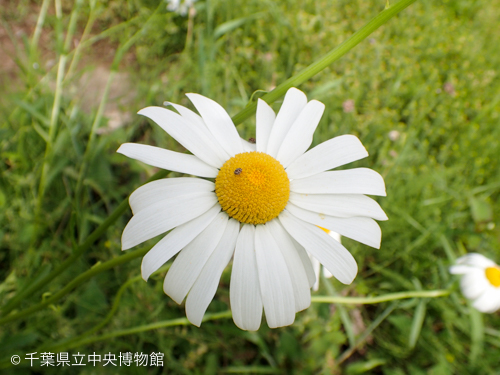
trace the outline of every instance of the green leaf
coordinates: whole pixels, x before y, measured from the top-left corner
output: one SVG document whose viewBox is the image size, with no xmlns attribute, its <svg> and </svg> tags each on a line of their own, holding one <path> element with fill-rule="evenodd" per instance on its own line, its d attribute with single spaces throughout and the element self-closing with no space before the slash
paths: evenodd
<svg viewBox="0 0 500 375">
<path fill-rule="evenodd" d="M 248 22 L 252 20 L 261 16 L 264 12 L 259 12 L 247 17 L 244 17 L 231 20 L 221 24 L 214 30 L 214 39 L 217 39 L 225 34 L 234 30 L 238 28 Z"/>
<path fill-rule="evenodd" d="M 469 204 L 474 222 L 477 224 L 491 221 L 493 217 L 493 210 L 490 203 L 486 199 L 482 197 L 477 197 L 471 196 L 469 199 Z"/>
<path fill-rule="evenodd" d="M 94 279 L 88 283 L 88 284 L 82 294 L 78 299 L 77 304 L 77 311 L 79 316 L 82 317 L 88 316 L 91 312 L 99 314 L 105 313 L 108 303 L 105 295 L 98 283 Z"/>
<path fill-rule="evenodd" d="M 3 208 L 5 205 L 6 201 L 6 197 L 2 189 L 0 187 L 0 208 Z"/>
<path fill-rule="evenodd" d="M 42 124 L 48 128 L 50 122 L 49 118 L 39 111 L 36 107 L 31 104 L 24 101 L 18 100 L 14 100 L 14 103 L 18 105 L 25 110 L 30 114 L 36 119 L 40 121 Z"/>
<path fill-rule="evenodd" d="M 5 352 L 6 350 L 11 351 L 15 349 L 22 348 L 32 344 L 36 342 L 39 337 L 39 333 L 28 331 L 12 335 L 8 334 L 4 334 L 0 341 L 0 351 Z"/>
<path fill-rule="evenodd" d="M 471 333 L 470 331 L 471 341 L 471 347 L 469 355 L 469 360 L 471 364 L 475 364 L 481 355 L 483 351 L 484 339 L 484 329 L 483 314 L 470 306 L 470 325 Z"/>
<path fill-rule="evenodd" d="M 353 375 L 365 373 L 377 367 L 384 365 L 387 361 L 383 359 L 373 359 L 367 361 L 361 362 L 357 362 L 353 363 L 348 366 L 347 367 L 345 373 L 348 375 Z"/>
<path fill-rule="evenodd" d="M 415 310 L 408 343 L 409 348 L 412 349 L 414 348 L 418 340 L 426 314 L 426 309 L 427 299 L 421 299 Z"/>
<path fill-rule="evenodd" d="M 247 105 L 248 105 L 254 102 L 257 102 L 258 99 L 262 97 L 268 93 L 268 91 L 262 90 L 255 90 L 252 94 L 250 99 Z"/>
</svg>

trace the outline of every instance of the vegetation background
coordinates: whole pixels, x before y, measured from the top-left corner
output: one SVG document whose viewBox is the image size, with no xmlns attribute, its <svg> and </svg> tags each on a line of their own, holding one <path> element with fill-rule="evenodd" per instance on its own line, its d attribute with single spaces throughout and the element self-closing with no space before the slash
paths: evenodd
<svg viewBox="0 0 500 375">
<path fill-rule="evenodd" d="M 146 283 L 140 279 L 140 256 L 102 271 L 98 265 L 121 258 L 120 235 L 131 214 L 129 210 L 56 279 L 21 302 L 14 311 L 22 311 L 54 295 L 84 271 L 97 270 L 92 278 L 80 283 L 70 294 L 27 316 L 4 324 L 0 330 L 0 360 L 6 374 L 11 372 L 10 355 L 45 351 L 79 353 L 164 352 L 164 374 L 260 373 L 265 374 L 499 374 L 498 357 L 500 346 L 499 314 L 483 315 L 473 310 L 459 292 L 456 280 L 447 270 L 457 256 L 474 251 L 500 261 L 500 162 L 500 53 L 500 0 L 418 0 L 330 67 L 299 87 L 311 98 L 327 105 L 313 144 L 346 133 L 358 135 L 371 155 L 354 165 L 377 169 L 385 178 L 388 196 L 379 200 L 391 220 L 381 223 L 383 239 L 380 251 L 344 238 L 343 242 L 356 258 L 360 272 L 352 285 L 346 287 L 334 280 L 323 280 L 318 295 L 367 296 L 410 290 L 452 289 L 451 296 L 432 299 L 417 299 L 373 305 L 333 305 L 317 303 L 297 315 L 295 325 L 270 331 L 264 321 L 258 332 L 242 332 L 227 318 L 206 322 L 199 328 L 187 325 L 133 331 L 134 327 L 185 317 L 184 308 L 175 303 L 161 291 L 165 268 Z M 385 0 L 231 0 L 199 0 L 185 15 L 167 10 L 167 2 L 156 0 L 1 1 L 0 6 L 0 112 L 0 300 L 5 305 L 13 296 L 60 265 L 127 196 L 157 171 L 114 152 L 122 142 L 137 142 L 179 150 L 179 146 L 158 127 L 135 114 L 140 108 L 169 101 L 191 106 L 184 94 L 195 91 L 220 102 L 233 116 L 248 103 L 254 90 L 269 90 L 328 52 L 385 8 Z M 26 360 L 14 369 L 16 374 L 71 374 L 76 368 L 30 366 Z M 213 313 L 228 310 L 228 268 L 209 311 Z M 160 374 L 162 368 L 133 366 L 118 370 L 126 374 Z M 237 127 L 242 137 L 254 137 L 254 117 Z M 102 374 L 116 371 L 98 365 L 77 369 L 81 374 Z"/>
</svg>

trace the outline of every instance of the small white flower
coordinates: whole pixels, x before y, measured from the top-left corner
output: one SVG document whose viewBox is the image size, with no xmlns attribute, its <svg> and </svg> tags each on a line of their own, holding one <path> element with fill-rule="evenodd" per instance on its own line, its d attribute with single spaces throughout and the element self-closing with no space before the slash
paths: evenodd
<svg viewBox="0 0 500 375">
<path fill-rule="evenodd" d="M 500 308 L 500 268 L 496 263 L 480 254 L 475 253 L 471 253 L 457 259 L 456 264 L 449 269 L 450 273 L 463 275 L 460 281 L 461 290 L 465 297 L 473 301 L 473 307 L 482 312 L 487 313 L 492 313 Z"/>
<path fill-rule="evenodd" d="M 400 137 L 400 132 L 397 130 L 391 130 L 388 134 L 388 136 L 391 141 L 397 141 Z"/>
<path fill-rule="evenodd" d="M 167 10 L 175 12 L 182 16 L 186 16 L 188 12 L 188 11 L 193 5 L 196 1 L 197 0 L 167 0 L 168 4 L 167 6 Z"/>
<path fill-rule="evenodd" d="M 367 152 L 356 136 L 344 135 L 331 139 L 307 151 L 324 110 L 324 104 L 314 100 L 308 102 L 304 93 L 292 87 L 287 93 L 277 116 L 269 105 L 259 99 L 256 116 L 256 143 L 252 144 L 240 138 L 229 115 L 219 104 L 198 94 L 187 94 L 200 115 L 182 106 L 170 103 L 177 112 L 159 107 L 148 107 L 138 113 L 153 120 L 192 154 L 185 154 L 146 145 L 127 143 L 121 146 L 118 152 L 153 166 L 203 178 L 182 177 L 157 180 L 138 188 L 130 197 L 129 201 L 134 215 L 123 231 L 121 248 L 125 250 L 170 230 L 143 258 L 142 275 L 145 280 L 166 262 L 178 253 L 164 280 L 164 292 L 179 304 L 186 298 L 186 316 L 194 324 L 200 326 L 204 314 L 215 294 L 223 270 L 233 257 L 230 291 L 230 301 L 235 325 L 246 330 L 258 330 L 264 310 L 269 328 L 291 325 L 297 312 L 310 306 L 310 290 L 316 279 L 308 254 L 314 255 L 341 283 L 350 284 L 357 274 L 356 261 L 345 247 L 318 227 L 326 228 L 373 247 L 380 248 L 381 229 L 374 220 L 387 220 L 387 216 L 377 202 L 363 194 L 386 196 L 383 178 L 376 172 L 367 168 L 333 171 L 329 170 L 368 156 Z"/>
</svg>

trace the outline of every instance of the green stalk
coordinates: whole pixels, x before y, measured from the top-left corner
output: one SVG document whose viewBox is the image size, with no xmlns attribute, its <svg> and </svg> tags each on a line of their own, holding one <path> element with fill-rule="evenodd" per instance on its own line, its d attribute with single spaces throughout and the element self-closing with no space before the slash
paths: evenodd
<svg viewBox="0 0 500 375">
<path fill-rule="evenodd" d="M 331 296 L 312 296 L 310 301 L 317 303 L 328 303 L 351 304 L 375 304 L 390 301 L 413 298 L 435 298 L 450 295 L 450 290 L 432 290 L 430 291 L 409 291 L 386 294 L 381 296 L 367 297 L 353 297 Z"/>
<path fill-rule="evenodd" d="M 80 42 L 76 50 L 73 50 L 67 54 L 69 58 L 78 51 L 78 49 L 82 50 L 103 39 L 107 37 L 111 37 L 117 33 L 122 29 L 132 25 L 137 22 L 141 21 L 142 17 L 136 17 L 130 20 L 111 27 L 108 29 L 84 41 Z M 47 81 L 48 77 L 57 66 L 58 68 L 58 64 L 55 64 L 34 86 L 30 88 L 24 97 L 22 101 L 28 101 L 29 99 L 42 83 Z M 21 109 L 18 105 L 10 114 L 7 120 L 9 122 L 13 122 L 15 118 L 19 115 Z M 73 61 L 65 77 L 69 77 L 72 70 Z"/>
<path fill-rule="evenodd" d="M 43 287 L 64 271 L 95 243 L 107 230 L 128 208 L 128 198 L 125 198 L 120 204 L 100 226 L 94 230 L 85 241 L 76 248 L 72 255 L 63 262 L 49 274 L 37 282 L 32 284 L 25 289 L 17 293 L 2 309 L 4 315 L 11 311 L 21 303 L 24 299 Z M 162 170 L 157 173 L 148 180 L 148 182 L 164 177 L 170 172 Z"/>
<path fill-rule="evenodd" d="M 95 333 L 105 326 L 112 318 L 118 309 L 121 298 L 126 289 L 131 285 L 136 282 L 142 280 L 142 276 L 139 275 L 131 279 L 130 279 L 121 286 L 115 296 L 112 307 L 104 319 L 90 329 L 85 331 L 84 333 L 76 337 L 70 338 L 59 342 L 53 345 L 49 345 L 49 347 L 44 347 L 42 344 L 42 347 L 37 349 L 36 351 L 40 352 L 43 348 L 46 352 L 48 350 L 53 352 L 57 352 L 65 349 L 74 347 L 74 343 L 79 342 L 85 338 Z M 168 265 L 161 268 L 154 272 L 154 274 L 162 273 L 169 269 L 171 265 Z"/>
<path fill-rule="evenodd" d="M 86 251 L 103 235 L 110 225 L 116 221 L 125 211 L 128 207 L 128 199 L 124 199 L 121 203 L 101 225 L 93 232 L 89 236 L 71 255 L 49 274 L 37 282 L 32 284 L 25 289 L 15 295 L 2 309 L 3 313 L 6 314 L 12 310 L 20 304 L 22 300 L 41 288 L 64 271 L 77 259 Z"/>
<path fill-rule="evenodd" d="M 352 297 L 330 296 L 314 296 L 310 299 L 315 303 L 363 304 L 373 304 L 411 298 L 434 298 L 449 295 L 450 290 L 434 290 L 430 291 L 410 291 L 387 294 L 382 296 L 372 297 Z M 146 331 L 161 328 L 179 325 L 189 325 L 187 318 L 180 318 L 171 320 L 163 321 L 140 326 L 111 332 L 97 337 L 83 338 L 70 342 L 68 346 L 59 345 L 56 349 L 70 349 L 75 347 L 122 336 Z M 97 266 L 86 272 L 73 281 L 65 288 L 45 301 L 41 303 L 39 307 L 35 306 L 24 313 L 23 317 L 32 312 L 35 307 L 39 309 L 58 299 L 68 292 L 82 281 L 92 277 L 94 274 L 113 267 L 140 256 L 146 253 L 150 249 L 141 249 L 134 252 L 135 254 L 129 253 L 130 259 L 122 259 L 125 255 Z M 230 310 L 225 312 L 214 314 L 206 314 L 203 321 L 227 318 L 232 316 Z M 99 330 L 107 322 L 107 318 L 97 326 Z M 5 322 L 9 317 L 0 320 L 0 324 Z M 116 299 L 112 311 L 117 308 Z M 136 281 L 134 277 L 134 279 L 129 280 L 130 283 Z M 392 311 L 396 305 L 392 305 L 390 311 Z M 359 345 L 359 342 L 353 346 Z"/>
<path fill-rule="evenodd" d="M 71 47 L 71 44 L 74 33 L 76 29 L 77 22 L 79 14 L 83 0 L 77 0 L 75 6 L 72 11 L 71 14 L 67 32 L 64 44 L 63 54 L 67 55 Z"/>
<path fill-rule="evenodd" d="M 37 223 L 41 209 L 42 202 L 46 186 L 46 180 L 50 163 L 50 158 L 52 154 L 52 148 L 56 132 L 58 119 L 60 110 L 60 105 L 62 93 L 62 86 L 67 56 L 62 54 L 59 59 L 54 99 L 49 126 L 49 135 L 46 146 L 45 151 L 40 180 L 36 205 L 35 210 L 35 218 Z"/>
<path fill-rule="evenodd" d="M 346 307 L 341 304 L 338 304 L 337 307 L 342 324 L 346 333 L 347 338 L 350 346 L 353 346 L 355 343 L 355 334 L 352 323 L 350 318 Z M 332 284 L 325 276 L 323 270 L 323 266 L 321 266 L 319 275 L 320 279 L 320 283 L 324 286 L 329 296 L 334 297 L 338 296 Z"/>
<path fill-rule="evenodd" d="M 115 35 L 123 30 L 121 29 L 126 29 L 132 26 L 137 23 L 143 23 L 142 19 L 146 17 L 142 16 L 137 16 L 129 20 L 122 22 L 107 29 L 98 34 L 93 36 L 82 42 L 82 49 L 84 49 L 103 39 L 108 38 Z"/>
<path fill-rule="evenodd" d="M 72 60 L 67 72 L 66 77 L 71 77 L 79 61 L 81 53 L 83 49 L 84 43 L 83 43 L 87 38 L 88 34 L 89 35 L 94 23 L 97 16 L 97 13 L 95 9 L 95 6 L 91 6 L 90 13 L 85 27 L 81 37 L 74 51 Z"/>
<path fill-rule="evenodd" d="M 149 23 L 156 15 L 159 10 L 163 6 L 159 5 L 157 8 L 139 30 L 129 39 L 122 45 L 118 49 L 114 58 L 104 92 L 101 100 L 93 123 L 92 124 L 83 159 L 78 176 L 75 192 L 75 198 L 79 199 L 84 177 L 87 171 L 90 159 L 90 151 L 93 147 L 96 134 L 104 114 L 105 107 L 107 103 L 110 86 L 118 70 L 119 64 L 125 54 L 143 34 Z"/>
<path fill-rule="evenodd" d="M 132 284 L 138 281 L 142 280 L 141 274 L 135 277 L 128 280 L 121 286 L 115 296 L 115 298 L 111 309 L 103 320 L 93 327 L 77 337 L 70 338 L 58 343 L 45 348 L 45 350 L 49 350 L 53 352 L 57 352 L 69 347 L 73 347 L 72 344 L 81 340 L 93 334 L 98 331 L 102 328 L 110 321 L 117 310 L 122 296 L 126 289 Z M 38 348 L 37 351 L 41 351 Z"/>
<path fill-rule="evenodd" d="M 126 329 L 118 330 L 99 336 L 87 338 L 73 342 L 70 346 L 64 347 L 65 350 L 81 346 L 100 341 L 102 341 L 127 335 L 134 334 L 167 327 L 191 325 L 187 318 L 176 318 L 178 319 L 173 319 L 139 326 Z M 228 310 L 222 312 L 205 314 L 203 321 L 204 322 L 221 319 L 232 318 L 232 312 Z"/>
<path fill-rule="evenodd" d="M 42 4 L 40 12 L 38 17 L 36 26 L 33 35 L 30 46 L 31 48 L 32 53 L 33 52 L 38 44 L 39 39 L 41 34 L 41 32 L 47 13 L 50 2 L 49 0 L 44 0 Z"/>
<path fill-rule="evenodd" d="M 289 88 L 298 86 L 320 72 L 344 55 L 390 19 L 417 0 L 402 0 L 397 3 L 385 9 L 345 41 L 321 58 L 307 67 L 297 74 L 282 83 L 273 90 L 260 98 L 268 103 L 272 103 L 284 95 Z M 238 124 L 255 113 L 257 104 L 258 103 L 254 102 L 245 107 L 242 111 L 235 116 L 234 120 L 235 124 Z"/>
<path fill-rule="evenodd" d="M 49 132 L 42 167 L 37 199 L 35 209 L 35 221 L 38 226 L 42 203 L 47 183 L 47 176 L 50 165 L 50 159 L 52 155 L 52 147 L 56 136 L 63 88 L 63 84 L 65 73 L 65 69 L 68 57 L 68 52 L 71 46 L 71 41 L 75 31 L 78 17 L 82 2 L 82 0 L 78 0 L 71 14 L 68 29 L 60 57 L 59 58 L 54 99 L 49 126 Z M 62 14 L 60 1 L 56 1 L 56 13 L 58 21 L 58 29 L 62 21 Z M 63 37 L 58 32 L 58 39 Z"/>
<path fill-rule="evenodd" d="M 95 265 L 90 269 L 76 277 L 63 288 L 56 293 L 45 299 L 41 302 L 31 307 L 16 313 L 0 319 L 0 324 L 4 324 L 14 320 L 20 319 L 40 310 L 56 301 L 64 296 L 80 285 L 84 282 L 97 274 L 129 261 L 145 255 L 150 249 L 150 247 L 144 248 L 129 252 L 124 255 L 114 258 L 109 261 Z"/>
<path fill-rule="evenodd" d="M 92 124 L 90 133 L 89 138 L 87 142 L 79 174 L 75 191 L 75 195 L 77 199 L 80 197 L 80 193 L 83 181 L 83 177 L 86 173 L 90 157 L 90 151 L 93 147 L 96 131 L 98 129 L 104 113 L 105 107 L 107 103 L 110 87 L 113 80 L 117 72 L 115 70 L 111 70 L 107 80 L 106 84 L 96 115 Z"/>
<path fill-rule="evenodd" d="M 352 345 L 335 360 L 335 363 L 338 365 L 342 363 L 352 355 L 355 351 L 372 333 L 376 329 L 394 310 L 398 305 L 398 303 L 394 302 L 388 306 L 370 325 L 360 336 L 354 345 Z"/>
</svg>

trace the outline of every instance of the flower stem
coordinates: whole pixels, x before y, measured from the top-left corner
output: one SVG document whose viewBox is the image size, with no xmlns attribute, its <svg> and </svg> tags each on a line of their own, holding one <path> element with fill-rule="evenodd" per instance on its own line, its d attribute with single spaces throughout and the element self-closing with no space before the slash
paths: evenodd
<svg viewBox="0 0 500 375">
<path fill-rule="evenodd" d="M 43 287 L 64 271 L 77 259 L 95 243 L 106 231 L 128 208 L 128 196 L 120 204 L 110 215 L 97 229 L 95 229 L 83 243 L 77 247 L 70 257 L 69 257 L 57 267 L 48 275 L 19 292 L 1 309 L 5 315 L 16 307 L 27 297 Z M 162 170 L 151 177 L 148 181 L 152 181 L 166 176 L 170 172 Z"/>
<path fill-rule="evenodd" d="M 91 127 L 89 136 L 84 153 L 82 162 L 78 176 L 75 191 L 75 196 L 78 202 L 84 180 L 91 158 L 91 151 L 93 148 L 97 130 L 98 130 L 103 117 L 109 94 L 110 87 L 113 80 L 118 71 L 119 64 L 126 53 L 143 35 L 150 23 L 157 15 L 162 6 L 161 4 L 149 17 L 138 31 L 122 45 L 118 49 L 115 55 L 102 97 L 95 117 Z"/>
<path fill-rule="evenodd" d="M 365 297 L 353 297 L 331 296 L 312 296 L 310 301 L 317 303 L 328 303 L 351 304 L 373 304 L 403 299 L 416 298 L 435 298 L 450 295 L 450 290 L 432 290 L 430 291 L 409 291 L 386 294 L 381 296 Z"/>
<path fill-rule="evenodd" d="M 57 132 L 61 103 L 66 65 L 68 60 L 68 52 L 71 46 L 71 42 L 75 31 L 78 17 L 82 3 L 82 1 L 78 0 L 72 11 L 64 44 L 59 57 L 55 88 L 54 99 L 49 126 L 49 131 L 42 167 L 35 209 L 35 222 L 38 230 L 40 226 L 40 217 L 43 199 L 48 183 L 47 178 L 51 160 L 53 156 L 53 146 Z M 61 1 L 56 1 L 57 33 L 58 40 L 62 40 L 63 34 L 61 29 L 62 21 Z M 38 42 L 39 36 L 36 29 L 32 42 L 33 49 Z M 42 9 L 39 21 L 43 24 L 42 14 L 46 10 Z M 36 234 L 31 242 L 36 241 Z"/>
<path fill-rule="evenodd" d="M 90 3 L 90 13 L 88 17 L 86 25 L 78 43 L 76 47 L 73 51 L 73 56 L 70 65 L 66 74 L 66 78 L 72 77 L 74 71 L 80 59 L 81 54 L 84 46 L 84 42 L 87 38 L 91 31 L 97 16 L 96 6 L 92 6 L 92 0 Z"/>
<path fill-rule="evenodd" d="M 55 137 L 60 110 L 61 96 L 62 98 L 63 79 L 67 60 L 67 56 L 63 54 L 59 58 L 54 99 L 50 120 L 48 137 L 43 161 L 35 210 L 35 219 L 38 226 L 39 218 L 41 212 L 42 202 L 44 196 L 47 183 L 47 177 L 50 164 L 50 159 L 52 155 L 53 144 Z"/>
<path fill-rule="evenodd" d="M 366 341 L 366 340 L 381 323 L 395 310 L 398 305 L 398 302 L 394 302 L 388 306 L 370 325 L 358 338 L 355 343 L 350 345 L 350 347 L 339 356 L 335 361 L 336 364 L 341 364 L 353 354 L 360 345 Z"/>
<path fill-rule="evenodd" d="M 105 326 L 112 318 L 118 309 L 121 298 L 124 293 L 126 289 L 134 283 L 142 280 L 142 276 L 139 275 L 126 281 L 119 289 L 114 298 L 112 307 L 109 311 L 105 318 L 93 327 L 87 330 L 82 334 L 76 337 L 68 338 L 52 345 L 47 346 L 42 343 L 43 350 L 49 350 L 55 352 L 62 350 L 69 347 L 73 347 L 73 342 L 79 342 L 83 339 L 95 333 Z M 169 270 L 171 265 L 167 264 L 154 272 L 153 275 L 162 274 Z M 42 348 L 40 348 L 35 351 L 40 351 Z"/>
<path fill-rule="evenodd" d="M 300 72 L 282 83 L 273 90 L 260 98 L 270 104 L 284 95 L 289 88 L 297 86 L 306 81 L 330 65 L 344 55 L 390 19 L 417 0 L 402 0 L 397 3 L 392 5 L 384 10 L 346 40 L 324 56 L 310 65 Z M 256 101 L 245 107 L 241 112 L 234 116 L 233 121 L 235 124 L 239 124 L 254 113 L 256 109 Z"/>
<path fill-rule="evenodd" d="M 411 298 L 434 298 L 449 295 L 450 290 L 433 290 L 431 291 L 410 291 L 387 294 L 382 296 L 372 297 L 351 297 L 329 296 L 312 296 L 312 302 L 319 303 L 359 304 L 372 304 L 397 300 Z M 62 350 L 67 350 L 72 348 L 122 336 L 143 332 L 155 329 L 181 325 L 189 325 L 190 323 L 187 318 L 178 318 L 120 330 L 110 332 L 99 336 L 86 338 L 81 336 L 78 340 L 72 340 L 64 345 L 60 344 L 56 347 L 44 348 L 45 351 L 49 349 L 53 351 Z M 230 318 L 232 315 L 230 310 L 224 312 L 209 314 L 205 314 L 203 322 L 213 320 Z M 369 334 L 397 306 L 392 304 L 386 312 L 374 322 L 373 327 L 369 330 Z M 117 309 L 118 299 L 116 299 L 111 311 L 108 316 Z M 102 323 L 98 325 L 98 329 L 102 327 L 108 321 L 107 317 Z M 130 283 L 136 281 L 135 278 L 128 281 Z M 126 287 L 125 285 L 119 290 L 122 291 Z"/>
<path fill-rule="evenodd" d="M 31 51 L 35 50 L 38 44 L 40 37 L 43 25 L 47 14 L 48 8 L 50 4 L 50 0 L 44 0 L 42 4 L 40 12 L 38 17 L 37 22 L 33 36 L 30 43 Z"/>
<path fill-rule="evenodd" d="M 118 337 L 163 328 L 175 326 L 188 325 L 192 324 L 186 318 L 176 318 L 178 319 L 173 319 L 139 326 L 126 329 L 118 330 L 107 333 L 100 336 L 85 338 L 71 343 L 70 346 L 64 347 L 65 350 L 100 341 L 102 341 Z M 214 320 L 230 318 L 232 315 L 231 311 L 227 310 L 222 312 L 204 314 L 203 322 Z"/>
<path fill-rule="evenodd" d="M 14 314 L 12 314 L 0 319 L 0 325 L 14 320 L 23 318 L 42 309 L 48 305 L 53 303 L 67 294 L 84 282 L 97 274 L 129 261 L 133 259 L 138 258 L 146 254 L 150 249 L 150 247 L 144 248 L 129 252 L 124 255 L 114 258 L 106 262 L 97 264 L 85 272 L 76 277 L 63 288 L 56 293 L 45 299 L 41 302 L 31 307 Z"/>
<path fill-rule="evenodd" d="M 123 294 L 128 287 L 134 283 L 138 281 L 142 280 L 141 274 L 128 280 L 121 286 L 115 296 L 115 298 L 111 309 L 108 313 L 105 318 L 96 325 L 82 334 L 76 337 L 70 338 L 44 348 L 45 349 L 53 352 L 57 352 L 63 350 L 67 348 L 72 348 L 74 342 L 79 342 L 85 338 L 95 333 L 105 326 L 112 318 L 119 306 L 119 303 Z M 36 351 L 40 351 L 39 349 Z"/>
</svg>

